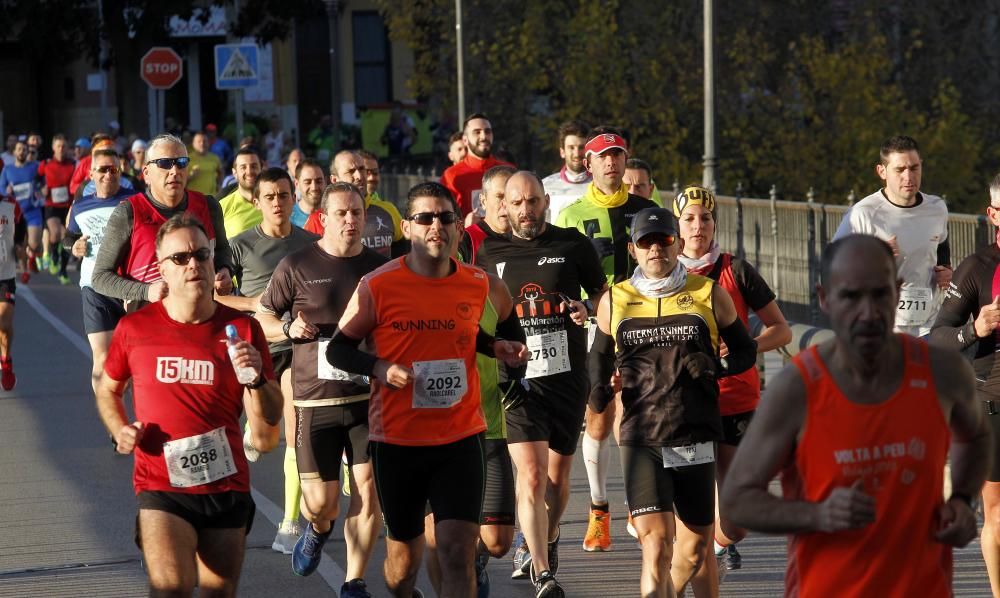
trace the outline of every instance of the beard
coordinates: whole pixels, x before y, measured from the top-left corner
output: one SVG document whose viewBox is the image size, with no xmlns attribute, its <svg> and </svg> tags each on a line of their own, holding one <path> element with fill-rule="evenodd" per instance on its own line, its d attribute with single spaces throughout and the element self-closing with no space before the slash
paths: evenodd
<svg viewBox="0 0 1000 598">
<path fill-rule="evenodd" d="M 487 143 L 484 150 L 479 149 L 479 144 L 473 144 L 468 147 L 468 151 L 477 157 L 481 159 L 486 159 L 491 155 L 492 147 L 492 143 Z"/>
<path fill-rule="evenodd" d="M 533 239 L 539 236 L 543 230 L 545 223 L 542 219 L 531 221 L 521 222 L 514 218 L 508 218 L 513 231 L 520 237 L 529 240 Z"/>
</svg>

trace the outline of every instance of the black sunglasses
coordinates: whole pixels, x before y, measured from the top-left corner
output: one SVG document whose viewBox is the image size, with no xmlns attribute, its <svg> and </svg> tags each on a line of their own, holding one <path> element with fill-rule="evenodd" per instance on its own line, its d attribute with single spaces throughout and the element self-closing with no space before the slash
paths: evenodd
<svg viewBox="0 0 1000 598">
<path fill-rule="evenodd" d="M 417 213 L 408 217 L 407 219 L 420 225 L 427 226 L 431 225 L 435 219 L 439 219 L 442 224 L 445 225 L 455 223 L 458 217 L 454 211 L 447 211 L 438 213 L 428 212 Z"/>
<path fill-rule="evenodd" d="M 184 157 L 152 159 L 146 162 L 146 164 L 156 164 L 160 169 L 169 170 L 174 167 L 174 165 L 182 169 L 186 168 L 190 161 L 190 157 L 182 156 Z"/>
<path fill-rule="evenodd" d="M 110 173 L 114 174 L 119 172 L 119 170 L 116 166 L 112 165 L 105 165 L 101 166 L 95 167 L 95 169 L 98 173 L 105 174 Z"/>
<path fill-rule="evenodd" d="M 644 250 L 648 250 L 651 246 L 655 244 L 665 248 L 673 245 L 676 241 L 676 237 L 673 235 L 662 233 L 650 233 L 637 240 L 635 243 L 636 246 Z"/>
<path fill-rule="evenodd" d="M 189 263 L 191 258 L 193 257 L 199 262 L 205 262 L 211 258 L 212 252 L 210 248 L 206 247 L 202 247 L 194 251 L 182 252 L 178 252 L 167 256 L 159 261 L 162 263 L 169 260 L 179 266 L 185 266 Z"/>
</svg>

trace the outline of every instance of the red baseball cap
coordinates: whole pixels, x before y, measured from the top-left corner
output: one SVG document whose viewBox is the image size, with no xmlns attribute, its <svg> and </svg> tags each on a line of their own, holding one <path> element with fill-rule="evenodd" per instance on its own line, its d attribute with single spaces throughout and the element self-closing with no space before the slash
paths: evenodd
<svg viewBox="0 0 1000 598">
<path fill-rule="evenodd" d="M 600 155 L 609 150 L 616 148 L 628 153 L 627 145 L 625 141 L 621 136 L 611 133 L 603 133 L 597 135 L 588 141 L 585 147 L 585 156 L 594 153 Z"/>
</svg>

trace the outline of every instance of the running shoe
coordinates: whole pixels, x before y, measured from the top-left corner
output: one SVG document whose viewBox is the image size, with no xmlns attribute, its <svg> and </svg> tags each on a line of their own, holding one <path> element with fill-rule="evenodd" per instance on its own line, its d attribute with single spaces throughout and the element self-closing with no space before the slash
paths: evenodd
<svg viewBox="0 0 1000 598">
<path fill-rule="evenodd" d="M 565 594 L 563 589 L 550 571 L 547 570 L 542 572 L 532 580 L 535 588 L 535 598 L 564 598 Z"/>
<path fill-rule="evenodd" d="M 50 269 L 52 266 L 52 262 L 49 253 L 45 252 L 40 261 L 40 269 Z M 50 273 L 55 274 L 57 270 Z"/>
<path fill-rule="evenodd" d="M 742 558 L 737 549 L 735 544 L 727 546 L 723 555 L 722 562 L 725 566 L 725 569 L 729 571 L 738 570 L 742 568 Z"/>
<path fill-rule="evenodd" d="M 301 576 L 307 576 L 313 573 L 318 567 L 323 554 L 322 548 L 331 533 L 333 528 L 322 534 L 316 531 L 312 524 L 308 524 L 305 531 L 295 544 L 292 554 L 292 569 L 295 574 Z"/>
<path fill-rule="evenodd" d="M 717 564 L 717 574 L 718 584 L 721 586 L 725 578 L 728 571 L 725 565 L 724 558 L 725 560 L 726 551 L 724 548 L 722 552 L 715 552 L 715 556 Z"/>
<path fill-rule="evenodd" d="M 552 575 L 555 575 L 558 570 L 559 564 L 558 545 L 561 534 L 561 527 L 557 534 L 557 538 L 553 541 L 548 542 L 548 551 L 547 549 L 549 569 Z"/>
<path fill-rule="evenodd" d="M 59 265 L 58 260 L 50 260 L 45 263 L 45 266 L 48 270 L 51 275 L 57 275 L 59 272 Z"/>
<path fill-rule="evenodd" d="M 30 273 L 26 271 L 23 271 L 20 278 L 22 284 L 28 284 L 28 283 L 30 279 Z"/>
<path fill-rule="evenodd" d="M 490 594 L 490 578 L 486 567 L 489 559 L 489 553 L 483 552 L 477 552 L 475 563 L 477 598 L 488 598 Z"/>
<path fill-rule="evenodd" d="M 64 285 L 68 285 L 71 283 L 71 279 L 66 275 L 59 275 L 58 278 L 60 284 Z"/>
<path fill-rule="evenodd" d="M 17 381 L 12 362 L 12 358 L 8 357 L 6 358 L 0 358 L 0 385 L 6 392 L 14 389 Z"/>
<path fill-rule="evenodd" d="M 33 257 L 29 256 L 27 262 L 28 260 L 28 267 L 31 272 L 38 272 L 42 270 L 41 257 Z"/>
<path fill-rule="evenodd" d="M 283 520 L 279 526 L 274 541 L 272 545 L 272 549 L 285 555 L 292 554 L 295 545 L 298 539 L 302 535 L 302 530 L 298 523 L 290 520 Z"/>
<path fill-rule="evenodd" d="M 583 550 L 588 552 L 601 551 L 611 551 L 610 516 L 609 511 L 596 509 L 592 508 L 590 512 L 588 528 L 583 541 Z"/>
<path fill-rule="evenodd" d="M 370 598 L 371 594 L 367 590 L 366 584 L 362 578 L 357 578 L 343 584 L 340 590 L 340 598 Z"/>
<path fill-rule="evenodd" d="M 253 446 L 251 429 L 247 426 L 243 439 L 243 447 L 246 458 L 249 462 L 257 462 L 261 455 L 260 451 L 255 447 Z"/>
<path fill-rule="evenodd" d="M 513 557 L 513 571 L 511 577 L 513 579 L 528 579 L 532 561 L 531 555 L 523 535 L 519 530 L 515 536 L 514 543 L 515 549 Z"/>
</svg>

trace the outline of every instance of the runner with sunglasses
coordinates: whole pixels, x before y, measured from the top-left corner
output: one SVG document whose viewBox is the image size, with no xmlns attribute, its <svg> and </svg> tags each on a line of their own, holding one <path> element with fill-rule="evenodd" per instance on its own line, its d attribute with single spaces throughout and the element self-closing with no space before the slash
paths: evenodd
<svg viewBox="0 0 1000 598">
<path fill-rule="evenodd" d="M 686 187 L 673 201 L 673 213 L 679 220 L 680 235 L 683 240 L 683 250 L 678 257 L 689 273 L 709 277 L 728 292 L 744 325 L 748 326 L 750 309 L 757 314 L 765 328 L 756 339 L 759 353 L 779 348 L 791 341 L 791 331 L 776 301 L 775 295 L 754 267 L 744 259 L 722 252 L 714 237 L 716 228 L 715 209 L 716 203 L 714 194 L 706 188 L 692 185 Z M 719 403 L 724 435 L 718 445 L 716 475 L 720 494 L 730 465 L 760 399 L 760 380 L 757 368 L 751 368 L 740 374 L 720 379 Z M 715 553 L 721 567 L 730 570 L 741 569 L 741 557 L 735 545 L 746 536 L 746 531 L 734 525 L 721 513 L 715 533 Z M 705 567 L 693 582 L 696 587 L 712 573 Z M 724 358 L 728 349 L 723 344 L 721 353 Z"/>
<path fill-rule="evenodd" d="M 521 342 L 494 338 L 482 332 L 479 324 L 487 298 L 497 306 L 510 299 L 506 288 L 475 267 L 462 264 L 452 258 L 461 234 L 455 198 L 439 183 L 422 183 L 410 189 L 403 231 L 412 244 L 411 252 L 364 276 L 352 296 L 326 353 L 331 365 L 342 370 L 371 377 L 372 385 L 369 413 L 370 448 L 375 481 L 387 530 L 384 572 L 389 591 L 398 598 L 411 598 L 424 551 L 424 515 L 429 501 L 433 514 L 440 567 L 442 596 L 469 596 L 474 594 L 474 558 L 484 495 L 484 430 L 476 358 L 477 352 L 495 356 L 513 367 L 524 365 L 528 351 Z M 497 337 L 515 340 L 521 331 L 515 318 L 508 318 L 497 325 Z M 377 355 L 357 348 L 365 339 Z"/>
<path fill-rule="evenodd" d="M 680 593 L 708 558 L 715 518 L 715 443 L 722 439 L 718 378 L 741 373 L 755 364 L 757 348 L 740 319 L 730 295 L 711 279 L 687 272 L 677 258 L 685 243 L 679 237 L 674 215 L 661 207 L 641 210 L 635 217 L 628 249 L 638 265 L 630 279 L 613 285 L 598 303 L 596 337 L 588 361 L 591 385 L 590 406 L 600 414 L 620 389 L 623 409 L 619 441 L 628 504 L 643 552 L 641 591 L 643 596 L 673 596 Z M 718 596 L 718 579 L 709 584 L 707 595 Z M 729 354 L 720 361 L 719 350 L 724 342 Z M 680 558 L 670 561 L 675 549 Z M 676 527 L 674 513 L 682 525 Z"/>
<path fill-rule="evenodd" d="M 235 596 L 254 510 L 248 465 L 243 454 L 240 417 L 245 408 L 250 426 L 260 435 L 280 422 L 282 400 L 261 326 L 251 317 L 213 301 L 214 272 L 210 242 L 199 220 L 183 212 L 169 219 L 154 236 L 154 264 L 170 290 L 164 299 L 123 317 L 115 331 L 97 394 L 98 411 L 108 431 L 113 435 L 118 453 L 135 455 L 133 482 L 137 498 L 136 541 L 143 553 L 151 595 L 191 595 L 197 585 L 200 595 Z M 136 421 L 126 420 L 123 393 L 131 380 Z M 244 385 L 239 382 L 233 367 L 254 369 L 257 377 Z M 231 347 L 227 341 L 229 327 L 234 327 L 241 340 Z"/>
<path fill-rule="evenodd" d="M 232 289 L 232 255 L 225 232 L 221 208 L 215 199 L 197 192 L 185 190 L 189 160 L 184 142 L 172 135 L 162 134 L 150 141 L 143 173 L 148 188 L 145 192 L 133 195 L 116 207 L 108 220 L 103 240 L 95 260 L 92 283 L 98 293 L 125 301 L 130 310 L 142 302 L 157 302 L 166 295 L 167 289 L 156 265 L 154 241 L 158 228 L 172 216 L 181 213 L 190 213 L 202 222 L 208 234 L 210 247 L 214 252 L 215 277 L 214 288 L 220 294 L 229 294 Z"/>
<path fill-rule="evenodd" d="M 477 252 L 477 264 L 500 277 L 514 296 L 515 312 L 526 335 L 530 356 L 523 388 L 521 380 L 512 380 L 504 386 L 508 448 L 517 471 L 517 515 L 532 561 L 525 567 L 536 587 L 536 596 L 563 596 L 563 590 L 554 577 L 558 567 L 559 522 L 569 499 L 569 476 L 580 433 L 587 397 L 586 355 L 588 335 L 583 327 L 588 311 L 580 299 L 581 289 L 596 297 L 606 289 L 605 276 L 593 245 L 579 230 L 549 225 L 544 219 L 550 202 L 540 179 L 532 172 L 520 171 L 507 180 L 504 203 L 511 228 L 510 236 L 486 236 Z"/>
</svg>

